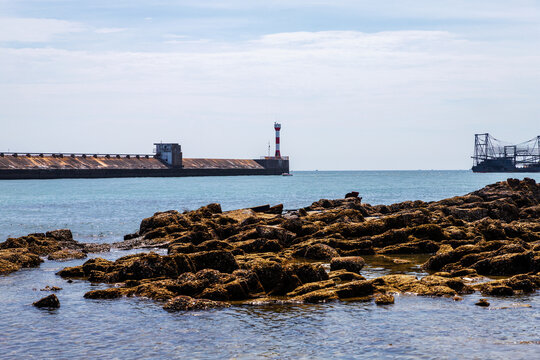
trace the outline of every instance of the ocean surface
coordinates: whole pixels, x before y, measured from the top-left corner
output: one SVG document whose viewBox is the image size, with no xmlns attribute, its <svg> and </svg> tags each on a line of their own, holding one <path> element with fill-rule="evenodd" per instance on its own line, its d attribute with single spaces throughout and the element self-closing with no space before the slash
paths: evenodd
<svg viewBox="0 0 540 360">
<path fill-rule="evenodd" d="M 286 306 L 238 306 L 227 309 L 173 314 L 162 310 L 160 304 L 149 300 L 133 298 L 117 300 L 87 300 L 82 297 L 87 290 L 104 287 L 83 281 L 69 283 L 54 274 L 64 267 L 82 264 L 85 259 L 65 262 L 45 261 L 40 268 L 23 270 L 0 278 L 0 358 L 68 359 L 73 358 L 237 358 L 241 359 L 262 358 L 404 358 L 498 358 L 531 359 L 540 357 L 540 294 L 488 299 L 493 305 L 487 309 L 474 306 L 480 294 L 466 295 L 461 303 L 445 298 L 398 296 L 394 305 L 378 307 L 371 302 L 360 302 Z M 365 203 L 387 204 L 408 200 L 430 201 L 467 193 L 508 177 L 530 177 L 540 181 L 540 174 L 475 174 L 469 171 L 376 171 L 320 172 L 295 172 L 293 177 L 269 176 L 170 178 L 28 180 L 0 181 L 0 239 L 60 228 L 70 228 L 78 241 L 109 242 L 122 240 L 123 235 L 137 230 L 141 220 L 157 211 L 194 209 L 212 202 L 219 202 L 224 210 L 267 204 L 283 203 L 286 209 L 302 208 L 321 198 L 341 198 L 349 191 L 359 191 Z M 419 267 L 423 258 L 404 266 L 385 268 L 372 265 L 361 271 L 367 278 L 394 272 L 424 276 Z M 47 285 L 63 287 L 58 294 L 62 307 L 52 311 L 36 309 L 30 304 L 48 294 L 39 290 Z M 130 252 L 114 251 L 98 255 L 113 260 Z"/>
</svg>

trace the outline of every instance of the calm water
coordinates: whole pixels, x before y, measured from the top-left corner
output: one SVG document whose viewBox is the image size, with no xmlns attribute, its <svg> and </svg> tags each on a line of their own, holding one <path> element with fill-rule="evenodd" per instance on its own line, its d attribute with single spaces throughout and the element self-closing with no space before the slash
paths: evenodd
<svg viewBox="0 0 540 360">
<path fill-rule="evenodd" d="M 47 261 L 38 269 L 28 269 L 0 278 L 0 358 L 162 358 L 351 358 L 355 357 L 398 358 L 538 358 L 540 353 L 540 295 L 532 295 L 490 299 L 493 308 L 485 309 L 473 305 L 480 295 L 468 295 L 463 302 L 408 296 L 397 297 L 394 305 L 379 308 L 371 302 L 341 303 L 304 306 L 243 306 L 213 311 L 170 314 L 153 301 L 134 299 L 104 301 L 83 299 L 83 293 L 97 287 L 83 281 L 68 283 L 53 274 L 61 268 L 81 264 L 81 260 L 62 263 Z M 192 209 L 210 202 L 220 202 L 225 210 L 268 203 L 284 203 L 286 208 L 299 208 L 321 198 L 337 198 L 352 190 L 358 190 L 366 203 L 388 203 L 418 199 L 429 201 L 466 193 L 507 177 L 503 174 L 476 174 L 466 171 L 369 171 L 363 172 L 297 172 L 291 177 L 225 177 L 161 179 L 100 179 L 92 180 L 0 181 L 0 238 L 66 227 L 71 229 L 79 241 L 112 242 L 137 229 L 141 219 L 157 211 L 172 209 Z M 35 309 L 30 303 L 48 294 L 39 290 L 47 285 L 63 287 L 57 294 L 62 304 L 60 309 L 52 311 Z M 390 271 L 378 267 L 367 267 L 363 273 L 370 278 Z M 422 275 L 417 267 L 392 270 Z M 128 252 L 112 252 L 103 257 L 114 259 Z M 518 307 L 514 304 L 531 304 L 531 308 Z M 527 174 L 538 181 L 540 174 Z"/>
</svg>

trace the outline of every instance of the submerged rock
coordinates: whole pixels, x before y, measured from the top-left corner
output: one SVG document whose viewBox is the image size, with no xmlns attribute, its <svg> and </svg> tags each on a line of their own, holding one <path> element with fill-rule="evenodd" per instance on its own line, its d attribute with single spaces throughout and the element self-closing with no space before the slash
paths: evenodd
<svg viewBox="0 0 540 360">
<path fill-rule="evenodd" d="M 52 260 L 63 261 L 75 259 L 82 259 L 87 257 L 87 254 L 77 250 L 68 249 L 64 249 L 52 253 L 48 255 L 48 260 Z"/>
<path fill-rule="evenodd" d="M 168 301 L 163 307 L 165 310 L 172 311 L 202 310 L 205 310 L 215 308 L 223 308 L 231 306 L 224 302 L 218 301 L 214 301 L 206 299 L 196 299 L 186 296 L 181 295 L 174 298 Z"/>
<path fill-rule="evenodd" d="M 60 303 L 58 299 L 55 294 L 52 294 L 39 300 L 33 303 L 33 306 L 41 308 L 58 308 L 60 307 Z"/>
<path fill-rule="evenodd" d="M 487 300 L 487 299 L 482 298 L 480 299 L 479 300 L 479 301 L 475 303 L 476 306 L 487 307 L 491 306 L 490 305 L 490 304 Z"/>
<path fill-rule="evenodd" d="M 378 305 L 383 305 L 394 304 L 394 296 L 390 294 L 380 294 L 375 297 L 375 303 Z"/>
</svg>

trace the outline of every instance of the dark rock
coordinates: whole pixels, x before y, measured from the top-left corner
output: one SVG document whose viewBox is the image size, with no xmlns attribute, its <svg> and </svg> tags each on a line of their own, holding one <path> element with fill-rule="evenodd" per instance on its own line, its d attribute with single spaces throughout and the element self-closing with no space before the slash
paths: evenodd
<svg viewBox="0 0 540 360">
<path fill-rule="evenodd" d="M 273 206 L 269 208 L 266 212 L 270 214 L 282 214 L 283 210 L 283 204 L 280 204 Z"/>
<path fill-rule="evenodd" d="M 305 252 L 303 257 L 307 259 L 320 260 L 331 260 L 332 258 L 339 257 L 339 253 L 333 248 L 327 245 L 323 244 L 315 244 L 308 247 Z"/>
<path fill-rule="evenodd" d="M 116 288 L 108 288 L 110 289 L 105 289 L 93 290 L 88 292 L 84 294 L 84 298 L 91 299 L 113 299 L 117 298 L 122 297 L 122 293 L 120 289 Z"/>
<path fill-rule="evenodd" d="M 359 192 L 354 191 L 347 193 L 345 196 L 345 198 L 358 198 L 359 194 Z"/>
<path fill-rule="evenodd" d="M 190 254 L 188 255 L 194 265 L 196 270 L 209 269 L 214 269 L 226 273 L 231 273 L 235 270 L 238 269 L 238 265 L 233 255 L 230 251 L 220 250 L 214 250 L 216 251 L 201 252 Z"/>
<path fill-rule="evenodd" d="M 487 299 L 482 298 L 480 299 L 479 300 L 479 301 L 475 303 L 475 305 L 483 307 L 487 307 L 491 305 L 490 304 L 487 300 Z"/>
<path fill-rule="evenodd" d="M 46 237 L 54 238 L 55 240 L 63 242 L 74 242 L 73 238 L 72 233 L 69 229 L 60 229 L 58 230 L 49 231 L 46 233 Z"/>
<path fill-rule="evenodd" d="M 39 300 L 33 303 L 33 306 L 41 308 L 58 308 L 60 307 L 60 303 L 58 299 L 55 294 L 52 294 Z"/>
</svg>

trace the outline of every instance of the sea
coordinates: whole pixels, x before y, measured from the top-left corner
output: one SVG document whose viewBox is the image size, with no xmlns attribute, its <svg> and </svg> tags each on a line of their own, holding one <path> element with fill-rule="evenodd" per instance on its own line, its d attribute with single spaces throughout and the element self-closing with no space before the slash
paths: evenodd
<svg viewBox="0 0 540 360">
<path fill-rule="evenodd" d="M 440 359 L 531 359 L 540 358 L 540 293 L 508 297 L 487 297 L 492 304 L 488 309 L 474 306 L 480 294 L 465 295 L 463 301 L 456 302 L 451 299 L 399 295 L 393 305 L 377 306 L 372 302 L 340 302 L 312 305 L 245 305 L 216 310 L 172 313 L 164 311 L 159 303 L 142 298 L 125 298 L 118 300 L 91 300 L 82 298 L 85 292 L 107 286 L 83 281 L 67 282 L 54 274 L 63 267 L 81 265 L 86 259 L 63 262 L 45 261 L 40 268 L 22 270 L 0 278 L 0 359 L 145 358 L 182 359 L 351 359 L 355 358 Z M 284 204 L 285 209 L 298 209 L 320 199 L 343 198 L 347 192 L 358 191 L 366 204 L 388 204 L 409 200 L 432 201 L 467 193 L 509 177 L 540 179 L 540 174 L 477 174 L 465 171 L 295 171 L 292 176 L 247 176 L 225 177 L 92 179 L 22 180 L 0 180 L 0 240 L 61 228 L 71 229 L 77 241 L 107 243 L 123 240 L 124 235 L 138 230 L 141 220 L 159 211 L 174 210 L 192 210 L 210 203 L 220 203 L 224 211 L 267 204 Z M 361 271 L 367 278 L 393 273 L 405 273 L 424 276 L 419 264 L 426 259 L 417 258 L 408 265 L 390 267 L 373 263 Z M 49 293 L 39 290 L 48 285 L 64 288 L 57 294 L 62 306 L 55 310 L 36 309 L 30 304 Z M 142 250 L 132 250 L 90 255 L 113 259 Z"/>
</svg>

